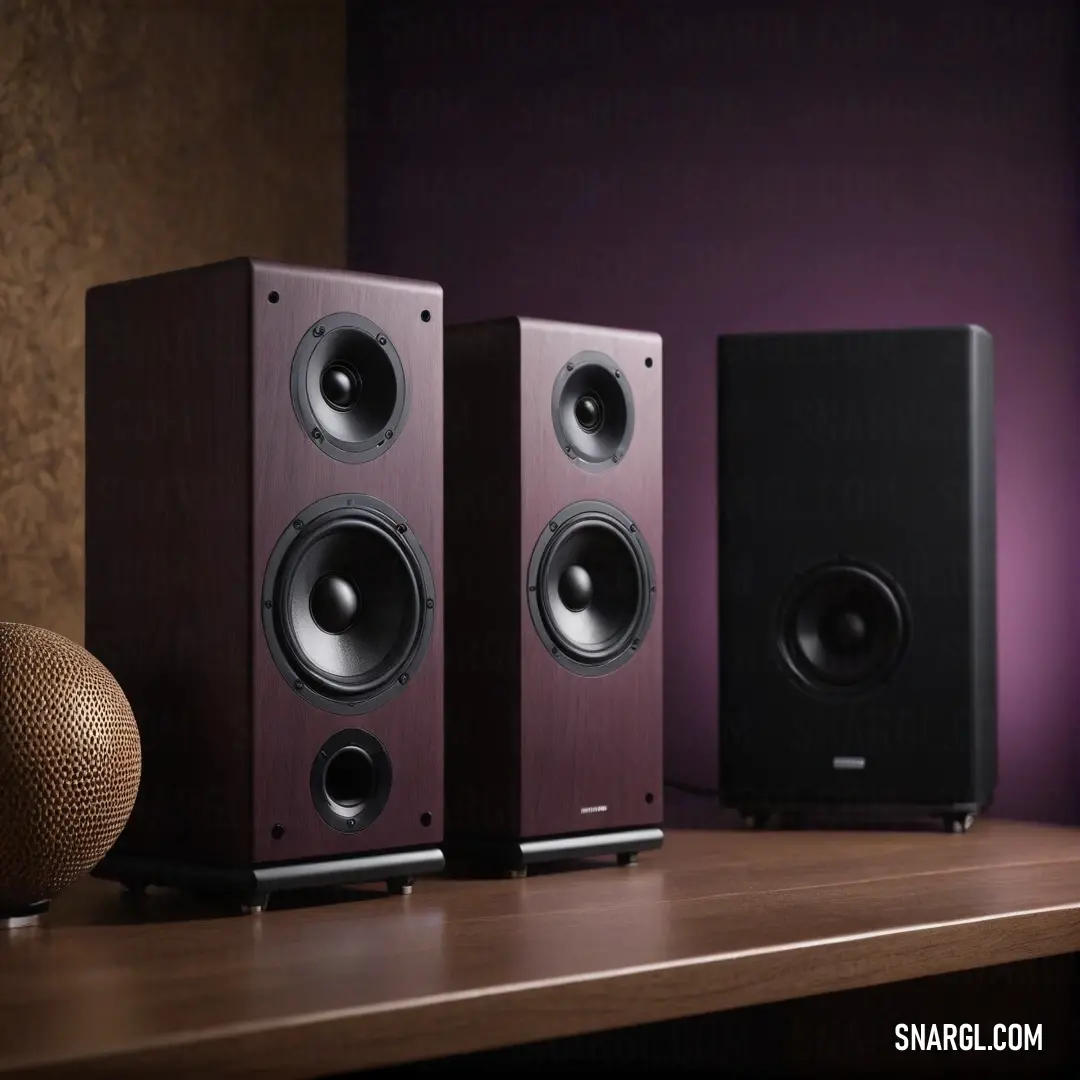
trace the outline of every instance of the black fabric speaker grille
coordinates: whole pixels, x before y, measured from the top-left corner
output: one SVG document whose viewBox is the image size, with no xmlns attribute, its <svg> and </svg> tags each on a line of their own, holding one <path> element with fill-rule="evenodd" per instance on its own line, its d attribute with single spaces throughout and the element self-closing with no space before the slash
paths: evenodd
<svg viewBox="0 0 1080 1080">
<path fill-rule="evenodd" d="M 935 807 L 986 804 L 996 780 L 996 637 L 992 342 L 984 330 L 960 327 L 923 330 L 747 335 L 720 339 L 718 358 L 718 452 L 720 768 L 724 800 L 731 805 L 853 805 Z M 854 638 L 874 627 L 878 632 L 859 649 Z"/>
</svg>

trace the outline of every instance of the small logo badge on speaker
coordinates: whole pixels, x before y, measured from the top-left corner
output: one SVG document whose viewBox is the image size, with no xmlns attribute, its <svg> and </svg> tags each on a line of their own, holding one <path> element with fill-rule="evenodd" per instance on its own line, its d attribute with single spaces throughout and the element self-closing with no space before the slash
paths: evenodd
<svg viewBox="0 0 1080 1080">
<path fill-rule="evenodd" d="M 598 805 L 596 806 L 590 806 L 582 807 L 580 811 L 582 815 L 602 813 L 607 812 L 608 808 L 606 805 Z"/>
<path fill-rule="evenodd" d="M 861 770 L 865 768 L 866 760 L 862 757 L 841 757 L 833 757 L 833 768 L 839 770 Z"/>
</svg>

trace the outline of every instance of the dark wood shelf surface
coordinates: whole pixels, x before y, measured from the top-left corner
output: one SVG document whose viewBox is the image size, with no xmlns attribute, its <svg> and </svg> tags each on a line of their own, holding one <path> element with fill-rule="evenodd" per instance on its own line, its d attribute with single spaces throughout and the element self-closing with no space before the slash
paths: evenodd
<svg viewBox="0 0 1080 1080">
<path fill-rule="evenodd" d="M 981 821 L 965 836 L 926 831 L 670 831 L 665 848 L 627 869 L 607 864 L 514 880 L 419 880 L 411 897 L 356 893 L 358 900 L 284 908 L 245 918 L 162 891 L 132 903 L 110 884 L 86 879 L 58 901 L 46 927 L 0 935 L 0 1075 L 225 1076 L 309 1077 L 493 1048 L 1059 954 L 1080 950 L 1080 829 Z"/>
</svg>

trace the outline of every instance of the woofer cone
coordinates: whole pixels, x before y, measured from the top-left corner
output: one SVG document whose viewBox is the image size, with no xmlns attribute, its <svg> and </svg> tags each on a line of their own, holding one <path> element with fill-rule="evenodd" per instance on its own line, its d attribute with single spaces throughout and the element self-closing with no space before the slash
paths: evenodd
<svg viewBox="0 0 1080 1080">
<path fill-rule="evenodd" d="M 295 351 L 291 372 L 291 389 L 294 411 L 309 438 L 320 450 L 335 459 L 353 464 L 371 460 L 389 449 L 399 437 L 408 415 L 407 387 L 402 362 L 388 335 L 373 322 L 355 313 L 335 313 L 310 326 Z"/>
<path fill-rule="evenodd" d="M 267 641 L 278 668 L 296 691 L 320 707 L 337 713 L 363 713 L 382 706 L 402 691 L 422 662 L 430 640 L 434 602 L 433 581 L 426 554 L 402 517 L 389 506 L 366 495 L 341 495 L 319 502 L 302 513 L 281 536 L 264 574 L 263 620 Z"/>
<path fill-rule="evenodd" d="M 655 599 L 655 574 L 649 547 L 632 521 L 619 508 L 604 502 L 580 502 L 567 507 L 548 525 L 533 551 L 528 574 L 528 598 L 533 624 L 544 645 L 557 662 L 580 675 L 595 676 L 606 674 L 630 660 L 645 638 L 651 620 Z"/>
<path fill-rule="evenodd" d="M 564 365 L 556 379 L 552 395 L 552 418 L 555 434 L 564 453 L 580 468 L 593 472 L 603 471 L 618 464 L 629 450 L 633 436 L 635 412 L 632 393 L 628 379 L 611 358 L 600 352 L 586 351 L 575 355 Z"/>
<path fill-rule="evenodd" d="M 381 814 L 388 802 L 393 780 L 390 758 L 381 742 L 373 735 L 363 730 L 353 729 L 338 732 L 322 745 L 310 769 L 309 785 L 313 804 L 325 823 L 339 832 L 359 832 L 374 822 Z"/>
<path fill-rule="evenodd" d="M 902 590 L 884 572 L 864 565 L 841 561 L 820 566 L 799 578 L 781 604 L 778 632 L 779 651 L 787 668 L 804 687 L 823 693 L 848 693 L 868 689 L 889 677 L 904 656 L 910 636 L 910 618 Z"/>
</svg>

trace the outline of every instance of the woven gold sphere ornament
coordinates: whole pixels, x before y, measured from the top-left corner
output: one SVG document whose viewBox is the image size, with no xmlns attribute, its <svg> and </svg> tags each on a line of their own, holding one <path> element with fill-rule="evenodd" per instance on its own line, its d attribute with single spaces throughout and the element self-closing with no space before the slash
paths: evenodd
<svg viewBox="0 0 1080 1080">
<path fill-rule="evenodd" d="M 116 680 L 101 662 L 76 643 L 51 631 L 23 624 L 0 622 L 0 929 L 34 922 L 59 892 L 98 863 L 118 838 L 132 811 L 141 777 L 141 746 L 133 710 Z"/>
</svg>

